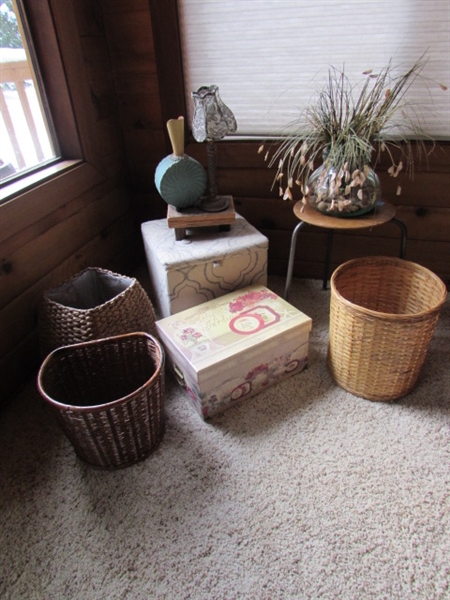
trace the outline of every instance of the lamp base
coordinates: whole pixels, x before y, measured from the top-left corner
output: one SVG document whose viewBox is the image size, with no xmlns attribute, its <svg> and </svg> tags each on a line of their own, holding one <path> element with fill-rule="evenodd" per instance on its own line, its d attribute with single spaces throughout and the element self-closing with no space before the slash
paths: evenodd
<svg viewBox="0 0 450 600">
<path fill-rule="evenodd" d="M 203 211 L 208 212 L 220 212 L 228 208 L 232 200 L 232 196 L 221 196 L 218 195 L 214 196 L 206 196 L 202 197 L 201 201 L 198 207 Z"/>
</svg>

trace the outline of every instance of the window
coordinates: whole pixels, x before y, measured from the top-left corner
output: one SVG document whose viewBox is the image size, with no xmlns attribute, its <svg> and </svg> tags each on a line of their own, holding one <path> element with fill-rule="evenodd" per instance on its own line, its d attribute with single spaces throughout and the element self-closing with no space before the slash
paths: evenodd
<svg viewBox="0 0 450 600">
<path fill-rule="evenodd" d="M 238 123 L 237 136 L 265 136 L 277 134 L 308 102 L 327 76 L 329 65 L 344 70 L 351 80 L 358 81 L 367 69 L 377 70 L 387 65 L 390 59 L 403 73 L 425 53 L 428 60 L 423 73 L 408 92 L 408 99 L 419 111 L 423 129 L 436 139 L 450 139 L 450 92 L 443 93 L 439 83 L 449 86 L 450 52 L 450 14 L 448 0 L 399 0 L 394 3 L 390 0 L 337 2 L 333 0 L 310 1 L 288 0 L 281 2 L 274 0 L 178 0 L 178 5 L 188 119 L 192 118 L 191 92 L 202 85 L 218 84 L 222 99 L 235 115 Z"/>
<path fill-rule="evenodd" d="M 41 80 L 32 45 L 24 12 L 18 0 L 3 0 L 0 4 L 0 104 L 1 111 L 0 128 L 0 183 L 7 184 L 18 177 L 28 173 L 34 169 L 47 165 L 60 156 L 45 98 L 42 92 Z"/>
</svg>

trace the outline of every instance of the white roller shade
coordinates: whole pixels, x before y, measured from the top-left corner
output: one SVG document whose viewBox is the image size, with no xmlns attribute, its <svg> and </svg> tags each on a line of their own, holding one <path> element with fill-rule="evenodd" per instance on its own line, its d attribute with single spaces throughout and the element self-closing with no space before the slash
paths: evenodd
<svg viewBox="0 0 450 600">
<path fill-rule="evenodd" d="M 192 119 L 193 104 L 189 94 L 203 85 L 218 84 L 222 100 L 235 114 L 238 124 L 237 136 L 274 136 L 306 106 L 325 80 L 330 66 L 345 70 L 351 81 L 361 82 L 363 72 L 371 68 L 375 73 L 392 60 L 399 74 L 404 73 L 426 52 L 428 62 L 421 77 L 408 92 L 407 99 L 419 116 L 424 130 L 436 139 L 450 139 L 450 91 L 441 91 L 440 83 L 450 87 L 450 0 L 346 0 L 179 0 L 179 5 L 186 90 L 189 110 L 188 119 Z"/>
</svg>

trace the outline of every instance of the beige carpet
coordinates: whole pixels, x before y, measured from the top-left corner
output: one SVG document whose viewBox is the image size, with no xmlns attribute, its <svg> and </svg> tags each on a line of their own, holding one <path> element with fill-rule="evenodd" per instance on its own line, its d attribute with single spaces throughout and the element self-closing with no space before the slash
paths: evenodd
<svg viewBox="0 0 450 600">
<path fill-rule="evenodd" d="M 400 401 L 391 404 L 375 403 L 352 396 L 333 384 L 325 365 L 330 292 L 323 292 L 319 281 L 294 280 L 290 301 L 313 319 L 309 369 L 204 423 L 190 407 L 182 391 L 169 381 L 166 397 L 167 431 L 159 449 L 144 462 L 117 472 L 97 471 L 81 463 L 40 399 L 33 382 L 0 416 L 0 597 L 4 600 L 191 599 L 195 600 L 364 599 L 441 600 L 450 598 L 450 304 L 445 306 L 416 390 Z M 284 279 L 271 276 L 269 286 L 282 295 Z"/>
</svg>

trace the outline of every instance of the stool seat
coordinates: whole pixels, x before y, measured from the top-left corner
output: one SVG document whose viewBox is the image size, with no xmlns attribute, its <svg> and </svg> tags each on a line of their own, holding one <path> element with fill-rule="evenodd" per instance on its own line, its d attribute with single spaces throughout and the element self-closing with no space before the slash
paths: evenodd
<svg viewBox="0 0 450 600">
<path fill-rule="evenodd" d="M 329 216 L 320 212 L 309 205 L 305 205 L 302 201 L 298 201 L 294 206 L 293 211 L 297 218 L 306 223 L 312 225 L 329 229 L 355 229 L 368 228 L 380 225 L 390 221 L 396 216 L 396 208 L 393 204 L 382 201 L 378 203 L 373 211 L 356 217 L 345 217 Z"/>
</svg>

